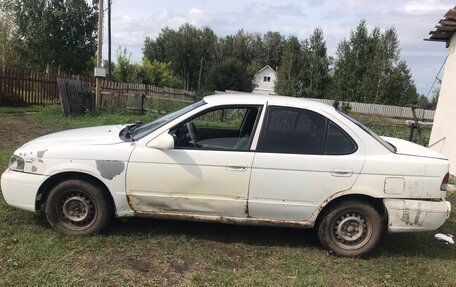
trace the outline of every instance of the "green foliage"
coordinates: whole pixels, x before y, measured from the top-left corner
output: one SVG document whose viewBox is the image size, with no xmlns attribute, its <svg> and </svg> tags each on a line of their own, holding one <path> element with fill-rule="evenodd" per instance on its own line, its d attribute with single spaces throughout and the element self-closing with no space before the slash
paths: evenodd
<svg viewBox="0 0 456 287">
<path fill-rule="evenodd" d="M 169 63 L 174 73 L 179 76 L 183 83 L 182 87 L 186 89 L 196 90 L 200 87 L 203 76 L 208 70 L 209 64 L 214 56 L 215 43 L 217 38 L 214 32 L 209 28 L 199 29 L 189 24 L 185 24 L 176 31 L 169 28 L 164 28 L 156 39 L 146 38 L 145 45 L 143 50 L 144 54 L 144 58 L 152 62 L 157 61 Z"/>
<path fill-rule="evenodd" d="M 305 57 L 306 61 L 303 75 L 304 85 L 302 96 L 309 98 L 327 98 L 326 92 L 330 82 L 329 67 L 331 60 L 327 55 L 327 50 L 323 32 L 320 28 L 314 29 L 314 31 L 309 40 L 304 41 L 305 53 Z"/>
<path fill-rule="evenodd" d="M 112 76 L 114 81 L 123 82 L 131 82 L 134 73 L 137 68 L 136 64 L 133 63 L 131 59 L 131 54 L 128 54 L 127 50 L 126 48 L 122 49 L 119 45 L 119 47 L 117 51 L 117 57 Z"/>
<path fill-rule="evenodd" d="M 181 82 L 173 73 L 170 66 L 170 63 L 166 63 L 155 60 L 151 62 L 145 57 L 141 63 L 133 63 L 131 59 L 131 54 L 128 54 L 127 49 L 119 47 L 117 54 L 117 59 L 113 71 L 113 81 L 123 82 L 147 84 L 158 86 L 174 87 L 176 88 L 180 86 Z"/>
<path fill-rule="evenodd" d="M 322 29 L 316 28 L 309 39 L 306 39 L 300 43 L 296 37 L 290 37 L 285 45 L 282 63 L 278 71 L 275 89 L 278 94 L 287 95 L 298 97 L 315 98 L 327 98 L 327 90 L 330 82 L 329 67 L 331 60 L 327 55 L 327 50 Z"/>
<path fill-rule="evenodd" d="M 242 62 L 235 58 L 225 58 L 220 64 L 216 64 L 212 66 L 208 76 L 208 80 L 212 85 L 212 90 L 221 90 L 219 91 L 232 90 L 250 92 L 253 90 L 253 85 L 251 80 L 253 77 L 242 63 Z"/>
<path fill-rule="evenodd" d="M 142 83 L 149 84 L 157 86 L 174 87 L 178 88 L 181 84 L 181 81 L 174 75 L 170 67 L 170 63 L 166 63 L 155 60 L 151 62 L 145 58 L 142 63 L 141 69 L 144 73 L 144 77 Z"/>
<path fill-rule="evenodd" d="M 184 88 L 196 90 L 229 90 L 252 91 L 251 83 L 255 74 L 265 65 L 269 65 L 274 69 L 278 68 L 275 89 L 278 94 L 297 97 L 316 98 L 329 98 L 345 102 L 351 101 L 395 105 L 401 106 L 418 102 L 418 97 L 411 73 L 405 62 L 400 61 L 399 43 L 395 29 L 391 28 L 381 31 L 378 27 L 369 31 L 364 20 L 351 32 L 350 37 L 339 43 L 335 60 L 328 56 L 323 30 L 317 27 L 308 38 L 301 41 L 294 35 L 285 40 L 281 33 L 269 31 L 265 34 L 251 33 L 241 30 L 232 35 L 218 37 L 208 28 L 199 29 L 189 24 L 182 25 L 178 30 L 164 28 L 156 39 L 146 38 L 143 57 L 151 62 L 158 61 L 164 63 L 169 63 L 169 67 L 181 81 Z M 430 106 L 421 100 L 422 106 Z M 334 62 L 333 71 L 329 69 Z"/>
<path fill-rule="evenodd" d="M 297 37 L 293 36 L 290 37 L 285 45 L 284 52 L 282 60 L 282 64 L 277 73 L 277 77 L 275 87 L 275 91 L 279 94 L 287 96 L 292 96 L 297 97 L 301 95 L 303 83 L 300 79 L 299 75 L 303 69 L 302 64 L 303 53 L 301 49 L 302 48 Z"/>
<path fill-rule="evenodd" d="M 16 0 L 14 7 L 15 34 L 14 38 L 15 46 L 20 56 L 21 63 L 27 67 L 38 70 L 48 70 L 52 72 L 62 72 L 78 74 L 91 72 L 91 60 L 96 50 L 97 10 L 95 6 L 90 5 L 84 0 Z"/>
<path fill-rule="evenodd" d="M 343 40 L 338 47 L 334 70 L 334 75 L 332 79 L 331 96 L 334 99 L 359 102 L 376 103 L 401 106 L 416 102 L 418 96 L 412 78 L 410 71 L 405 62 L 399 60 L 399 44 L 396 32 L 393 27 L 388 29 L 382 33 L 378 28 L 374 28 L 370 34 L 367 28 L 366 23 L 363 19 L 351 34 L 349 39 Z"/>
<path fill-rule="evenodd" d="M 18 66 L 19 62 L 18 56 L 17 52 L 14 47 L 13 37 L 15 32 L 15 27 L 13 19 L 13 0 L 2 0 L 0 6 L 0 66 L 7 67 L 13 67 Z"/>
</svg>

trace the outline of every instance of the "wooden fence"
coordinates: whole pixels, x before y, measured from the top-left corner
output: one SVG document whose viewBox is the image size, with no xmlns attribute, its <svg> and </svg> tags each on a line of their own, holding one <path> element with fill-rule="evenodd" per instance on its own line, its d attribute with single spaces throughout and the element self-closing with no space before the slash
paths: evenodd
<svg viewBox="0 0 456 287">
<path fill-rule="evenodd" d="M 23 70 L 17 70 L 0 67 L 0 106 L 7 105 L 15 106 L 28 105 L 39 105 L 54 104 L 59 102 L 58 96 L 57 75 L 53 74 L 49 74 Z"/>
<path fill-rule="evenodd" d="M 114 82 L 106 80 L 102 80 L 100 84 L 101 88 L 101 92 L 100 105 L 102 109 L 111 111 L 127 109 L 143 113 L 148 109 L 144 106 L 146 102 L 154 101 L 158 102 L 163 101 L 169 101 L 183 103 L 194 102 L 195 92 L 166 87 L 158 87 L 150 85 Z M 94 92 L 95 86 L 94 81 L 79 81 L 71 79 L 60 79 L 59 77 L 58 82 L 60 101 L 64 115 L 81 113 L 87 110 L 92 110 L 95 105 L 95 96 Z"/>
<path fill-rule="evenodd" d="M 180 89 L 165 87 L 159 87 L 151 85 L 143 84 L 126 83 L 107 81 L 109 80 L 102 80 L 101 85 L 102 95 L 106 96 L 118 94 L 123 95 L 141 95 L 147 98 L 163 100 L 169 100 L 179 102 L 190 102 L 194 101 L 195 92 Z"/>
<path fill-rule="evenodd" d="M 64 96 L 68 95 L 68 101 L 63 102 L 67 109 L 72 110 L 71 103 L 73 100 L 77 106 L 82 102 L 77 99 L 79 88 L 73 88 L 80 86 L 89 87 L 90 91 L 94 94 L 95 86 L 95 79 L 90 77 L 86 77 L 70 75 L 43 73 L 25 70 L 20 70 L 0 67 L 0 106 L 48 105 L 61 103 L 62 99 L 59 96 L 59 87 L 64 89 L 66 88 L 65 81 L 68 80 L 68 89 L 63 92 Z M 111 104 L 123 105 L 124 107 L 132 103 L 139 103 L 138 98 L 143 97 L 150 99 L 167 100 L 178 102 L 190 102 L 194 101 L 195 92 L 165 87 L 158 87 L 150 85 L 114 82 L 102 79 L 101 83 L 102 103 L 102 107 L 109 108 Z M 58 84 L 57 79 L 63 79 L 64 81 Z M 88 92 L 86 87 L 83 93 L 86 96 Z M 78 85 L 74 80 L 83 82 Z M 75 107 L 78 111 L 81 107 Z"/>
<path fill-rule="evenodd" d="M 59 104 L 59 93 L 58 89 L 57 78 L 61 78 L 79 80 L 94 81 L 89 78 L 76 75 L 55 74 L 19 69 L 15 69 L 0 67 L 0 106 L 14 106 L 37 105 Z"/>
</svg>

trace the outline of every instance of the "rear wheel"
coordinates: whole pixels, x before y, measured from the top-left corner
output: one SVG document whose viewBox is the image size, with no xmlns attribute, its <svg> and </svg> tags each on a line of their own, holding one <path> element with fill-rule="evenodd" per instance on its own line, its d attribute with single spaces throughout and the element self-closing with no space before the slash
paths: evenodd
<svg viewBox="0 0 456 287">
<path fill-rule="evenodd" d="M 318 227 L 318 234 L 320 242 L 327 250 L 331 251 L 340 256 L 358 257 L 366 254 L 375 247 L 380 238 L 383 227 L 381 217 L 375 208 L 368 203 L 363 201 L 359 201 L 350 200 L 341 203 L 325 214 Z"/>
<path fill-rule="evenodd" d="M 104 190 L 96 184 L 89 182 L 77 179 L 64 181 L 56 185 L 50 192 L 46 202 L 45 211 L 46 217 L 50 225 L 57 231 L 63 234 L 70 235 L 85 235 L 100 232 L 110 221 L 112 217 L 113 209 L 112 205 L 105 195 Z"/>
</svg>

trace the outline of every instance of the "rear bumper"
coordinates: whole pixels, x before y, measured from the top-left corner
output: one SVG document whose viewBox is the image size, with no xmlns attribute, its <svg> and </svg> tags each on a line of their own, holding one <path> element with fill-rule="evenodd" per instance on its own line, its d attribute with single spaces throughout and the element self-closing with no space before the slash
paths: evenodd
<svg viewBox="0 0 456 287">
<path fill-rule="evenodd" d="M 437 229 L 449 218 L 451 210 L 451 204 L 443 199 L 439 201 L 411 200 L 403 199 L 384 199 L 384 203 L 388 213 L 388 231 L 392 233 L 402 232 L 432 231 Z"/>
<path fill-rule="evenodd" d="M 31 211 L 35 211 L 35 203 L 38 190 L 41 185 L 48 177 L 48 176 L 34 174 L 12 171 L 8 169 L 3 174 L 1 178 L 1 190 L 4 198 L 8 205 L 22 209 Z"/>
</svg>

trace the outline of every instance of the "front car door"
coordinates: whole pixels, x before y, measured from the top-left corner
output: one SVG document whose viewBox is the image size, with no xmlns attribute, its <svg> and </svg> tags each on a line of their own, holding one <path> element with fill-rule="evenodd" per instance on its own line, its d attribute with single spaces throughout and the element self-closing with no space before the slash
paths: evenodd
<svg viewBox="0 0 456 287">
<path fill-rule="evenodd" d="M 323 201 L 333 194 L 351 188 L 362 168 L 365 158 L 365 152 L 362 142 L 354 135 L 340 127 L 336 119 L 331 120 L 325 115 L 309 110 L 291 107 L 268 106 L 265 121 L 263 125 L 252 169 L 249 196 L 249 217 L 268 219 L 298 221 L 305 221 L 313 214 Z"/>
<path fill-rule="evenodd" d="M 162 150 L 139 146 L 132 152 L 127 173 L 127 195 L 132 209 L 140 213 L 180 213 L 185 214 L 242 217 L 247 217 L 247 202 L 250 174 L 254 153 L 250 148 L 258 120 L 262 111 L 262 105 L 231 105 L 209 108 L 170 127 L 166 132 L 173 136 L 175 143 L 174 149 Z"/>
</svg>

